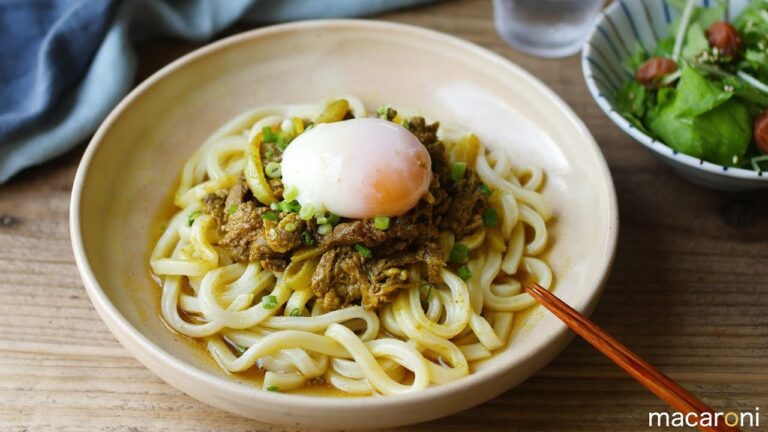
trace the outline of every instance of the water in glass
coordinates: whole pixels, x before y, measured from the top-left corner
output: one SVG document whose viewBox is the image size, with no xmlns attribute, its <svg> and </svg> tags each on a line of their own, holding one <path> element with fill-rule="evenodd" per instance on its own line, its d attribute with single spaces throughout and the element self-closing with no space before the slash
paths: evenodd
<svg viewBox="0 0 768 432">
<path fill-rule="evenodd" d="M 603 4 L 605 0 L 494 0 L 495 26 L 500 36 L 513 47 L 531 54 L 543 57 L 564 57 L 578 52 L 591 27 L 595 16 Z"/>
</svg>

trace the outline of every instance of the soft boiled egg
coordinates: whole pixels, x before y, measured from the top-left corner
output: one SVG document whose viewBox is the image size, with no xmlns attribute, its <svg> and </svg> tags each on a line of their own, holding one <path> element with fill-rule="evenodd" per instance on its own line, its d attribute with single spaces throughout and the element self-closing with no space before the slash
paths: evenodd
<svg viewBox="0 0 768 432">
<path fill-rule="evenodd" d="M 411 132 L 396 123 L 376 118 L 362 118 L 330 123 L 319 124 L 297 137 L 284 152 L 282 162 L 282 179 L 286 190 L 293 188 L 298 192 L 297 200 L 302 207 L 310 206 L 317 211 L 328 211 L 343 217 L 363 219 L 378 216 L 399 216 L 413 208 L 428 189 L 431 179 L 431 159 L 427 150 Z"/>
</svg>

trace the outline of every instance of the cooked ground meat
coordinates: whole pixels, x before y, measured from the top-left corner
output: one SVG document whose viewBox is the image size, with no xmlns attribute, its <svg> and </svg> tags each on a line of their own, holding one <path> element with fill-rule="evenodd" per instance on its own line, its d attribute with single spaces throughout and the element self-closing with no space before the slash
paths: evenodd
<svg viewBox="0 0 768 432">
<path fill-rule="evenodd" d="M 390 237 L 387 231 L 376 229 L 371 220 L 353 220 L 355 221 L 344 222 L 340 223 L 334 227 L 331 233 L 320 238 L 320 244 L 325 248 L 330 248 L 347 245 L 362 244 L 368 247 L 374 247 L 379 245 Z"/>
<path fill-rule="evenodd" d="M 305 227 L 305 222 L 299 218 L 296 213 L 288 213 L 278 221 L 264 220 L 263 223 L 266 234 L 267 244 L 273 251 L 281 253 L 287 252 L 295 248 L 301 244 L 301 234 Z M 289 225 L 293 225 L 292 231 L 285 228 Z"/>
<path fill-rule="evenodd" d="M 312 288 L 324 310 L 329 311 L 341 308 L 360 301 L 369 288 L 370 282 L 363 268 L 364 258 L 352 248 L 348 246 L 330 248 L 321 257 L 312 279 Z"/>
<path fill-rule="evenodd" d="M 419 116 L 408 120 L 405 125 L 426 147 L 431 156 L 433 175 L 428 194 L 412 209 L 402 216 L 390 218 L 389 228 L 385 230 L 375 228 L 373 220 L 341 219 L 328 234 L 320 235 L 316 220 L 302 221 L 296 213 L 271 210 L 254 199 L 243 179 L 223 195 L 211 194 L 204 199 L 203 211 L 215 219 L 221 238 L 218 245 L 226 249 L 239 262 L 260 262 L 265 269 L 283 271 L 289 262 L 292 251 L 309 246 L 318 247 L 323 251 L 312 279 L 311 288 L 324 310 L 329 311 L 359 303 L 369 309 L 375 309 L 393 300 L 398 291 L 415 283 L 409 279 L 409 267 L 420 264 L 426 279 L 435 284 L 441 283 L 440 273 L 447 260 L 438 243 L 439 232 L 449 230 L 459 239 L 482 226 L 482 212 L 486 205 L 486 197 L 479 190 L 480 181 L 474 170 L 468 169 L 464 178 L 456 181 L 451 179 L 451 165 L 444 146 L 437 138 L 438 123 L 428 124 Z M 282 152 L 272 146 L 263 151 L 266 160 L 280 161 Z M 276 195 L 282 198 L 283 186 L 279 179 L 272 179 L 268 182 Z M 391 121 L 398 113 L 390 108 L 386 114 Z M 364 247 L 367 253 L 360 253 L 359 247 Z"/>
</svg>

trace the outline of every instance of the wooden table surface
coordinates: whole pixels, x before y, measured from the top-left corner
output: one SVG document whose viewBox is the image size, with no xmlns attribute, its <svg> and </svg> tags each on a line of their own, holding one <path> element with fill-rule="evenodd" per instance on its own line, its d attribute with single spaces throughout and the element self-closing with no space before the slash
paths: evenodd
<svg viewBox="0 0 768 432">
<path fill-rule="evenodd" d="M 589 96 L 576 57 L 560 60 L 540 60 L 512 51 L 494 33 L 490 0 L 461 0 L 386 14 L 378 18 L 418 25 L 460 36 L 511 59 L 550 85 L 584 120 L 599 143 L 611 169 L 619 198 L 621 229 L 616 262 L 605 293 L 592 317 L 620 340 L 716 408 L 725 411 L 762 411 L 761 426 L 768 423 L 768 193 L 734 194 L 707 190 L 678 178 L 610 122 Z M 196 401 L 161 381 L 137 362 L 118 343 L 98 317 L 86 295 L 71 253 L 68 226 L 69 197 L 75 171 L 85 145 L 43 166 L 30 169 L 0 187 L 0 431 L 242 431 L 293 430 L 239 418 Z M 648 411 L 666 410 L 665 405 L 581 340 L 574 340 L 559 357 L 529 380 L 492 401 L 453 416 L 407 428 L 415 431 L 568 430 L 648 430 Z M 139 47 L 140 80 L 168 62 L 200 45 L 176 41 L 151 41 Z"/>
</svg>

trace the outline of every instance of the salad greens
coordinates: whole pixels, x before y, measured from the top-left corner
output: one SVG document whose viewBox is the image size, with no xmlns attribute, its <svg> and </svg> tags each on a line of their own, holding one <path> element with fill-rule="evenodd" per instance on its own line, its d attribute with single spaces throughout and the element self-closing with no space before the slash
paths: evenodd
<svg viewBox="0 0 768 432">
<path fill-rule="evenodd" d="M 753 137 L 753 130 L 757 130 L 755 123 L 768 106 L 768 4 L 768 0 L 753 0 L 730 25 L 722 22 L 726 14 L 726 3 L 720 2 L 709 8 L 695 7 L 683 0 L 669 2 L 684 12 L 670 26 L 669 36 L 659 42 L 651 52 L 647 53 L 640 47 L 625 61 L 624 66 L 636 74 L 637 79 L 629 80 L 616 95 L 616 109 L 637 128 L 663 142 L 674 150 L 724 166 L 768 169 L 767 158 L 758 156 L 768 151 L 761 137 Z M 685 13 L 685 7 L 692 7 L 689 13 Z M 762 167 L 757 166 L 758 161 L 764 162 Z M 737 53 L 730 47 L 738 47 Z"/>
</svg>

